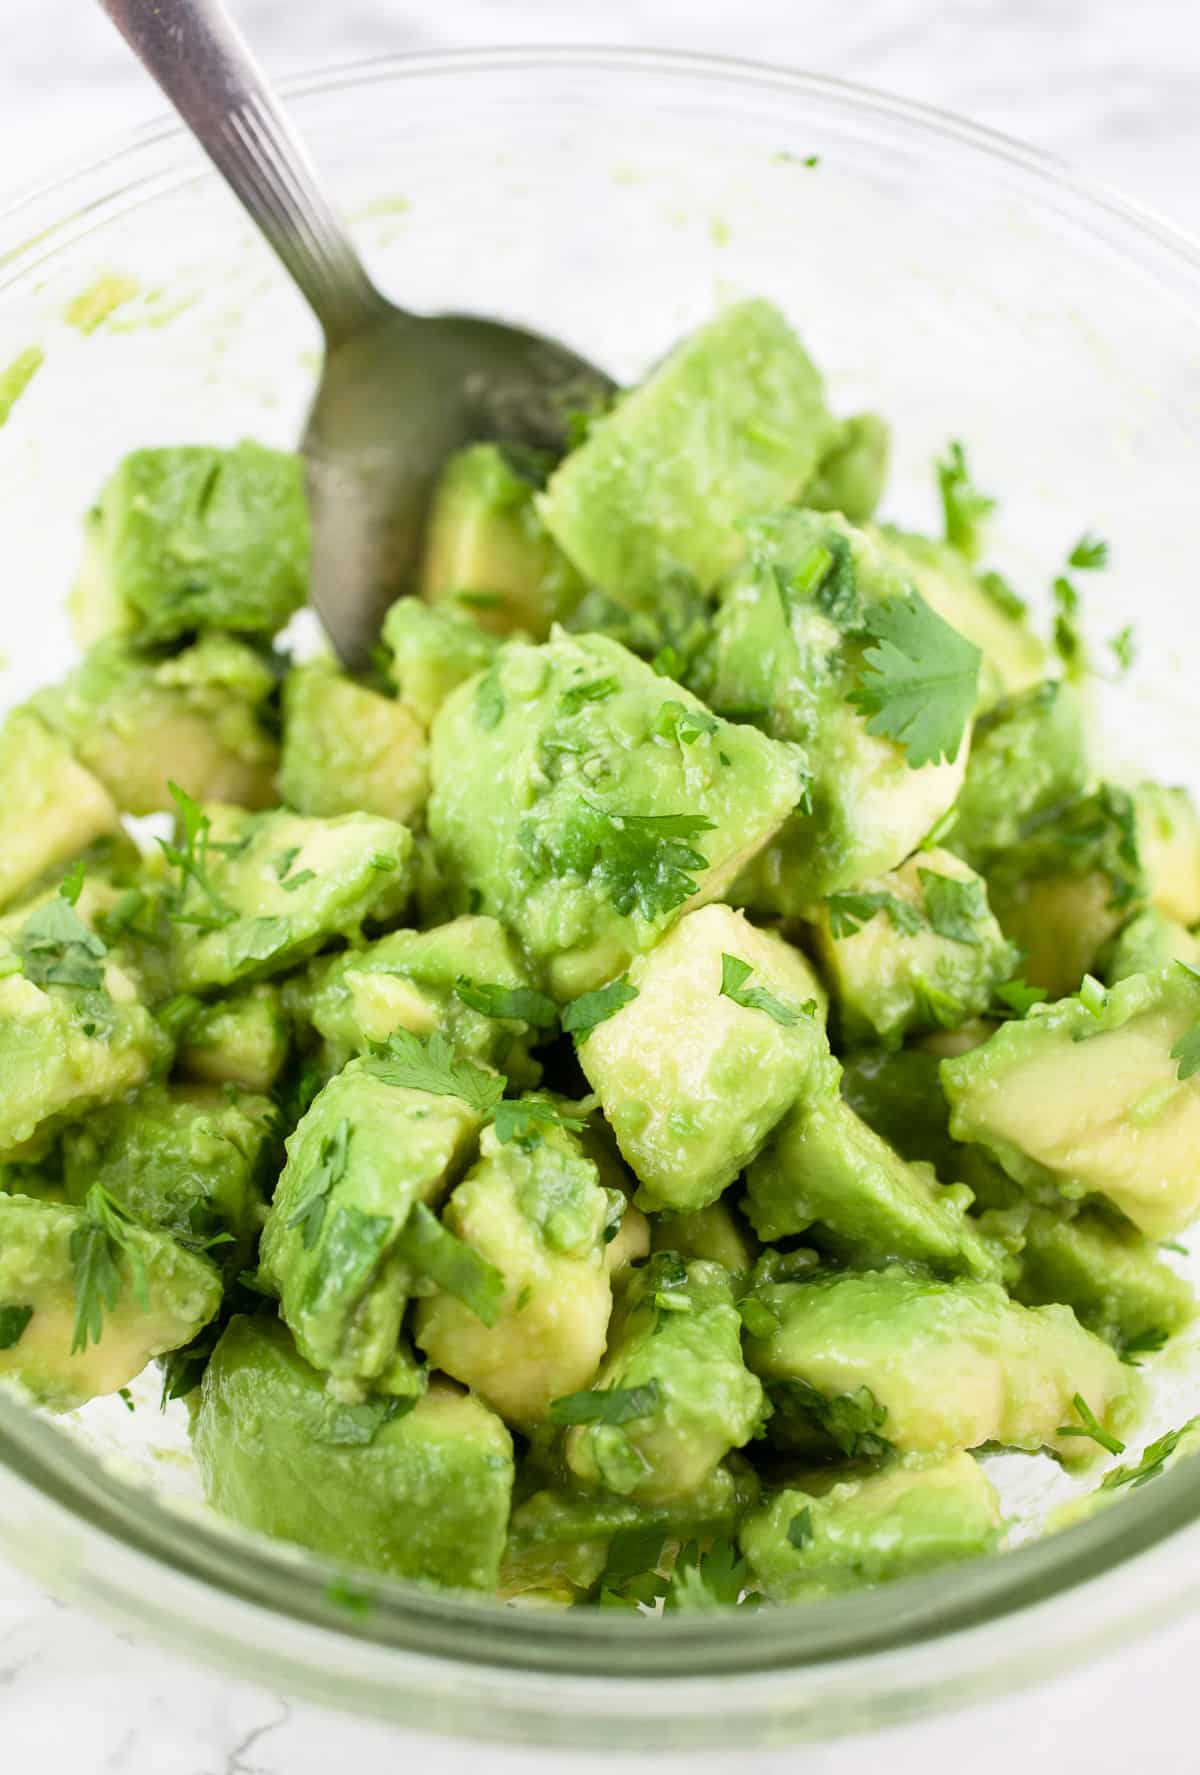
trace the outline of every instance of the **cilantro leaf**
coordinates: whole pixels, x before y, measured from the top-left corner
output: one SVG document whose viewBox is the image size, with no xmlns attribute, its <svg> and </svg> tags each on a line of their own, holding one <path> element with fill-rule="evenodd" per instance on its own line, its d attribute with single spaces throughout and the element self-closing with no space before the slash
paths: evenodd
<svg viewBox="0 0 1200 1775">
<path fill-rule="evenodd" d="M 424 1203 L 416 1203 L 400 1237 L 398 1248 L 404 1259 L 420 1274 L 426 1277 L 444 1292 L 454 1296 L 488 1327 L 495 1325 L 504 1299 L 505 1281 L 499 1270 L 446 1228 Z"/>
<path fill-rule="evenodd" d="M 1031 986 L 1019 978 L 1009 981 L 994 988 L 994 997 L 1004 1007 L 1018 1017 L 1024 1017 L 1033 1006 L 1046 1001 L 1048 994 L 1044 989 Z"/>
<path fill-rule="evenodd" d="M 638 989 L 630 983 L 627 976 L 622 976 L 603 987 L 583 994 L 570 1002 L 562 1012 L 562 1027 L 564 1032 L 573 1034 L 577 1042 L 586 1039 L 593 1029 L 639 996 Z"/>
<path fill-rule="evenodd" d="M 293 865 L 300 853 L 300 846 L 293 846 L 279 852 L 271 860 L 271 867 L 278 880 L 282 882 L 286 879 Z"/>
<path fill-rule="evenodd" d="M 494 729 L 504 717 L 506 702 L 497 673 L 494 668 L 480 679 L 475 696 L 475 714 L 478 725 L 488 731 Z"/>
<path fill-rule="evenodd" d="M 620 688 L 619 680 L 612 674 L 583 684 L 570 686 L 562 694 L 560 701 L 561 710 L 566 715 L 575 714 L 588 703 L 601 701 L 618 692 Z"/>
<path fill-rule="evenodd" d="M 790 1519 L 787 1530 L 787 1537 L 790 1544 L 798 1550 L 803 1550 L 814 1538 L 811 1506 L 805 1506 Z"/>
<path fill-rule="evenodd" d="M 393 1396 L 381 1399 L 369 1399 L 357 1404 L 346 1403 L 329 1396 L 324 1403 L 321 1420 L 314 1433 L 314 1441 L 333 1447 L 368 1446 L 373 1444 L 384 1425 L 410 1413 L 420 1401 L 417 1394 L 407 1396 Z"/>
<path fill-rule="evenodd" d="M 384 1045 L 375 1049 L 365 1063 L 366 1070 L 385 1082 L 399 1087 L 422 1090 L 434 1095 L 459 1097 L 482 1116 L 491 1112 L 502 1097 L 506 1081 L 503 1075 L 493 1073 L 471 1060 L 457 1055 L 445 1036 L 438 1030 L 425 1039 L 401 1028 L 393 1032 Z"/>
<path fill-rule="evenodd" d="M 1171 1057 L 1179 1061 L 1177 1077 L 1181 1080 L 1186 1080 L 1200 1073 L 1200 1021 L 1192 1029 L 1179 1038 L 1170 1051 Z"/>
<path fill-rule="evenodd" d="M 652 1380 L 631 1388 L 611 1388 L 579 1392 L 560 1397 L 550 1402 L 547 1415 L 552 1422 L 563 1425 L 604 1424 L 619 1425 L 645 1418 L 653 1414 L 659 1404 L 660 1392 L 657 1381 Z"/>
<path fill-rule="evenodd" d="M 865 622 L 877 645 L 866 647 L 861 679 L 847 700 L 868 718 L 867 732 L 904 746 L 908 766 L 916 768 L 944 759 L 956 759 L 977 700 L 981 651 L 935 613 L 918 592 L 913 591 L 870 608 Z"/>
<path fill-rule="evenodd" d="M 665 1594 L 670 1580 L 658 1570 L 668 1542 L 661 1528 L 640 1525 L 617 1530 L 610 1541 L 603 1569 L 593 1589 L 600 1606 L 635 1608 L 640 1604 L 651 1606 Z"/>
<path fill-rule="evenodd" d="M 661 706 L 651 726 L 651 733 L 657 737 L 678 742 L 681 746 L 693 746 L 701 736 L 710 736 L 720 730 L 720 721 L 701 708 L 692 708 L 675 699 L 668 699 Z"/>
<path fill-rule="evenodd" d="M 323 1140 L 318 1164 L 306 1179 L 303 1195 L 286 1223 L 288 1229 L 300 1228 L 303 1249 L 307 1251 L 314 1247 L 322 1229 L 331 1192 L 345 1176 L 352 1130 L 348 1118 L 341 1118 L 332 1135 Z"/>
<path fill-rule="evenodd" d="M 1109 562 L 1109 546 L 1107 542 L 1086 531 L 1075 544 L 1068 557 L 1068 566 L 1086 571 L 1105 569 Z"/>
<path fill-rule="evenodd" d="M 814 1017 L 818 1008 L 815 1000 L 809 999 L 799 1008 L 790 1007 L 765 988 L 747 987 L 746 982 L 751 978 L 754 971 L 751 966 L 739 958 L 722 953 L 722 976 L 719 994 L 728 998 L 742 1008 L 761 1011 L 783 1027 L 795 1026 L 806 1017 Z"/>
<path fill-rule="evenodd" d="M 1056 1434 L 1061 1437 L 1085 1438 L 1095 1441 L 1101 1448 L 1114 1455 L 1119 1455 L 1125 1451 L 1125 1444 L 1117 1437 L 1104 1429 L 1081 1395 L 1077 1392 L 1073 1397 L 1073 1406 L 1081 1422 L 1077 1425 L 1058 1426 Z"/>
<path fill-rule="evenodd" d="M 835 939 L 844 939 L 857 933 L 861 926 L 884 911 L 899 934 L 908 936 L 916 935 L 926 928 L 926 920 L 918 909 L 903 899 L 886 891 L 873 892 L 848 892 L 829 895 L 826 900 L 829 916 L 831 933 Z"/>
<path fill-rule="evenodd" d="M 1120 1360 L 1127 1365 L 1136 1368 L 1142 1365 L 1135 1359 L 1140 1356 L 1157 1353 L 1165 1347 L 1170 1334 L 1166 1329 L 1160 1327 L 1147 1330 L 1124 1341 L 1119 1350 Z"/>
<path fill-rule="evenodd" d="M 704 1552 L 697 1541 L 690 1541 L 680 1549 L 664 1599 L 664 1609 L 671 1611 L 706 1612 L 728 1607 L 757 1605 L 744 1600 L 744 1593 L 750 1580 L 749 1567 L 729 1538 L 719 1538 Z"/>
<path fill-rule="evenodd" d="M 33 1305 L 17 1304 L 0 1305 L 0 1351 L 15 1347 L 20 1341 L 34 1313 Z"/>
<path fill-rule="evenodd" d="M 984 520 L 995 510 L 996 500 L 976 489 L 971 480 L 964 448 L 960 441 L 952 440 L 948 445 L 945 458 L 936 461 L 935 466 L 942 507 L 946 542 L 969 560 L 977 559 L 982 549 L 982 528 Z"/>
<path fill-rule="evenodd" d="M 175 922 L 190 924 L 202 929 L 217 929 L 232 922 L 237 915 L 220 898 L 210 877 L 211 819 L 193 798 L 171 780 L 166 784 L 178 810 L 180 843 L 159 839 L 158 843 L 169 865 L 180 872 L 171 897 L 170 916 Z M 196 904 L 197 894 L 208 910 Z"/>
<path fill-rule="evenodd" d="M 990 916 L 984 883 L 976 878 L 961 879 L 943 876 L 932 870 L 919 869 L 918 874 L 924 894 L 926 915 L 933 931 L 944 938 L 973 947 L 982 947 L 981 926 Z"/>
<path fill-rule="evenodd" d="M 103 1333 L 104 1314 L 117 1306 L 124 1287 L 122 1258 L 128 1267 L 135 1298 L 142 1310 L 147 1310 L 149 1303 L 143 1259 L 129 1237 L 132 1224 L 125 1212 L 99 1183 L 89 1186 L 78 1222 L 70 1234 L 68 1252 L 72 1270 L 75 1299 L 75 1317 L 71 1354 L 86 1350 L 89 1343 L 99 1343 Z"/>
<path fill-rule="evenodd" d="M 578 859 L 581 873 L 595 873 L 600 879 L 616 912 L 624 916 L 636 911 L 649 922 L 659 918 L 690 898 L 699 888 L 694 876 L 708 868 L 708 859 L 687 841 L 716 828 L 706 816 L 683 813 L 663 815 L 627 815 L 608 811 L 584 799 L 569 840 L 569 849 Z"/>
<path fill-rule="evenodd" d="M 1148 1445 L 1137 1465 L 1116 1467 L 1106 1474 L 1101 1482 L 1101 1489 L 1114 1489 L 1128 1484 L 1135 1489 L 1161 1475 L 1170 1456 L 1174 1453 L 1184 1436 L 1200 1427 L 1200 1417 L 1194 1417 L 1177 1429 L 1169 1431 Z"/>
<path fill-rule="evenodd" d="M 1013 620 L 1019 620 L 1028 614 L 1028 605 L 1001 574 L 992 569 L 978 575 L 978 584 L 998 610 Z"/>
<path fill-rule="evenodd" d="M 103 988 L 106 944 L 81 921 L 68 897 L 57 897 L 36 909 L 26 921 L 15 941 L 25 977 L 38 986 L 65 986 L 94 991 Z"/>
<path fill-rule="evenodd" d="M 513 987 L 492 983 L 476 982 L 464 975 L 458 975 L 455 984 L 455 994 L 461 1002 L 482 1015 L 497 1020 L 522 1021 L 537 1029 L 551 1029 L 557 1025 L 559 1017 L 558 1005 L 544 993 L 528 987 Z"/>
<path fill-rule="evenodd" d="M 1108 645 L 1115 658 L 1120 675 L 1125 675 L 1135 663 L 1137 652 L 1135 633 L 1132 625 L 1126 625 L 1108 639 Z"/>
<path fill-rule="evenodd" d="M 582 1131 L 585 1121 L 565 1113 L 547 1099 L 535 1095 L 518 1099 L 505 1099 L 495 1105 L 492 1116 L 497 1138 L 503 1144 L 514 1143 L 527 1152 L 541 1144 L 546 1129 L 561 1128 L 574 1132 Z"/>
<path fill-rule="evenodd" d="M 864 625 L 864 608 L 858 592 L 855 565 L 851 548 L 846 538 L 831 529 L 822 543 L 813 545 L 798 562 L 788 568 L 773 562 L 771 570 L 789 621 L 793 601 L 810 600 L 832 622 L 846 633 L 859 633 Z"/>
<path fill-rule="evenodd" d="M 59 895 L 73 907 L 78 903 L 85 880 L 85 868 L 83 860 L 79 859 L 70 868 L 63 877 L 58 889 Z"/>
<path fill-rule="evenodd" d="M 847 1458 L 875 1462 L 881 1461 L 892 1452 L 893 1446 L 881 1433 L 886 1422 L 887 1408 L 879 1403 L 869 1387 L 861 1386 L 851 1393 L 827 1397 L 801 1378 L 794 1378 L 778 1383 L 772 1397 L 785 1408 L 825 1433 Z"/>
<path fill-rule="evenodd" d="M 1086 643 L 1079 621 L 1080 597 L 1074 583 L 1062 574 L 1053 580 L 1052 595 L 1055 612 L 1052 633 L 1052 644 L 1068 676 L 1074 680 L 1087 671 L 1088 659 Z"/>
</svg>

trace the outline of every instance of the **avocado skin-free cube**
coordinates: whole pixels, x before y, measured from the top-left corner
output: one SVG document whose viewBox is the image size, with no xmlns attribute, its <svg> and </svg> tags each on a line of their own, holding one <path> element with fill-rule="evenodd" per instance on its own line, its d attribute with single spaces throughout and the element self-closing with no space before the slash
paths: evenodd
<svg viewBox="0 0 1200 1775">
<path fill-rule="evenodd" d="M 636 1272 L 615 1312 L 606 1356 L 595 1383 L 599 1390 L 654 1387 L 656 1396 L 645 1415 L 622 1424 L 594 1423 L 567 1430 L 565 1464 L 578 1482 L 655 1505 L 688 1496 L 704 1483 L 731 1449 L 743 1446 L 760 1430 L 764 1413 L 763 1389 L 743 1363 L 740 1340 L 741 1322 L 728 1273 L 718 1264 L 696 1260 L 687 1264 L 665 1252 Z"/>
<path fill-rule="evenodd" d="M 1068 1306 L 1051 1305 L 1033 1309 L 1014 1303 L 997 1282 L 938 1281 L 897 1266 L 875 1272 L 820 1274 L 799 1283 L 779 1282 L 760 1287 L 754 1296 L 778 1322 L 769 1337 L 746 1337 L 746 1362 L 765 1384 L 777 1408 L 771 1434 L 785 1430 L 789 1381 L 801 1381 L 829 1402 L 866 1388 L 886 1414 L 877 1433 L 902 1453 L 939 1453 L 994 1442 L 1031 1451 L 1045 1446 L 1066 1457 L 1094 1451 L 1094 1445 L 1058 1435 L 1059 1427 L 1076 1422 L 1071 1400 L 1078 1392 L 1101 1424 L 1117 1423 L 1137 1380 L 1108 1345 L 1082 1328 Z"/>
<path fill-rule="evenodd" d="M 95 840 L 120 831 L 119 812 L 104 785 L 78 764 L 66 743 L 33 714 L 20 710 L 11 713 L 0 729 L 0 909 L 34 888 L 39 879 L 86 849 Z"/>
<path fill-rule="evenodd" d="M 230 807 L 208 807 L 212 823 L 207 866 L 212 887 L 224 911 L 233 915 L 212 929 L 186 923 L 176 924 L 174 962 L 177 985 L 184 991 L 201 992 L 279 973 L 297 964 L 336 936 L 357 936 L 365 919 L 395 917 L 407 902 L 411 887 L 412 835 L 404 825 L 369 814 L 350 814 L 331 819 L 309 819 L 280 810 L 252 816 Z M 201 913 L 213 910 L 204 902 Z"/>
<path fill-rule="evenodd" d="M 1029 821 L 1081 796 L 1087 785 L 1089 772 L 1082 700 L 1067 680 L 1048 680 L 1021 694 L 1004 699 L 978 718 L 974 729 L 964 781 L 955 806 L 955 817 L 944 844 L 980 870 L 992 857 L 1019 844 Z"/>
<path fill-rule="evenodd" d="M 124 1230 L 128 1246 L 139 1262 L 146 1290 L 143 1297 L 127 1254 L 118 1257 L 119 1289 L 115 1303 L 104 1308 L 100 1339 L 72 1352 L 76 1307 L 72 1236 L 82 1225 L 81 1208 L 0 1192 L 0 1306 L 32 1307 L 32 1315 L 16 1343 L 0 1352 L 0 1377 L 19 1379 L 38 1402 L 56 1410 L 70 1410 L 97 1396 L 114 1392 L 138 1376 L 152 1358 L 188 1343 L 218 1312 L 222 1285 L 215 1264 L 182 1248 L 165 1232 L 132 1225 Z"/>
<path fill-rule="evenodd" d="M 281 628 L 308 597 L 309 527 L 301 458 L 246 440 L 230 449 L 188 445 L 138 450 L 122 459 L 103 490 L 86 526 L 84 565 L 72 600 L 77 627 L 84 646 L 108 633 L 134 631 L 143 642 L 160 643 L 204 630 L 218 629 L 269 636 Z"/>
<path fill-rule="evenodd" d="M 750 529 L 751 555 L 721 583 L 712 639 L 704 662 L 709 702 L 720 713 L 754 723 L 776 739 L 798 743 L 811 775 L 810 799 L 737 881 L 730 898 L 767 915 L 810 916 L 822 897 L 898 867 L 951 807 L 966 772 L 967 733 L 955 759 L 911 768 L 900 745 L 867 733 L 867 718 L 847 702 L 861 674 L 863 636 L 848 635 L 800 588 L 781 596 L 780 578 L 796 588 L 795 574 L 818 549 L 850 564 L 857 596 L 868 605 L 907 595 L 911 585 L 868 535 L 835 514 L 787 510 L 756 521 Z"/>
<path fill-rule="evenodd" d="M 427 728 L 450 693 L 460 684 L 485 669 L 495 660 L 500 640 L 480 627 L 468 614 L 453 607 L 431 605 L 416 597 L 404 596 L 389 608 L 382 626 L 382 645 L 391 655 L 391 673 L 401 700 Z"/>
<path fill-rule="evenodd" d="M 585 583 L 549 535 L 536 507 L 537 475 L 520 472 L 525 461 L 497 443 L 478 443 L 454 454 L 443 468 L 430 510 L 420 585 L 421 595 L 432 604 L 460 604 L 482 628 L 499 635 L 521 630 L 537 640 L 545 639 L 553 623 L 567 619 L 584 593 Z"/>
<path fill-rule="evenodd" d="M 279 1295 L 282 1314 L 306 1360 L 337 1378 L 353 1381 L 381 1376 L 394 1356 L 414 1277 L 396 1249 L 415 1203 L 437 1204 L 470 1159 L 482 1118 L 460 1099 L 392 1085 L 355 1059 L 322 1089 L 287 1141 L 287 1162 L 276 1189 L 263 1234 L 260 1267 L 263 1278 Z M 340 1149 L 343 1169 L 324 1190 L 324 1207 L 302 1216 L 317 1174 Z"/>
<path fill-rule="evenodd" d="M 418 1304 L 413 1336 L 431 1364 L 466 1385 L 509 1423 L 528 1429 L 544 1420 L 551 1400 L 589 1387 L 603 1356 L 612 1300 L 604 1239 L 613 1201 L 577 1140 L 564 1130 L 551 1130 L 529 1151 L 514 1141 L 503 1145 L 491 1129 L 484 1131 L 479 1161 L 452 1192 L 442 1217 L 445 1226 L 500 1272 L 506 1288 L 494 1322 L 487 1326 L 463 1302 L 440 1292 Z"/>
<path fill-rule="evenodd" d="M 686 908 L 720 897 L 739 868 L 781 825 L 802 793 L 803 779 L 795 752 L 746 726 L 716 721 L 696 698 L 605 637 L 557 635 L 541 647 L 508 642 L 490 674 L 459 687 L 441 708 L 432 732 L 433 784 L 428 823 L 449 885 L 458 900 L 509 925 L 555 998 L 568 999 L 600 986 L 621 972 L 635 953 L 651 948 Z"/>
<path fill-rule="evenodd" d="M 1151 904 L 1166 916 L 1187 927 L 1200 922 L 1200 816 L 1186 788 L 1150 783 L 1142 783 L 1134 793 L 1139 848 Z"/>
<path fill-rule="evenodd" d="M 840 512 L 850 523 L 863 524 L 871 518 L 883 495 L 888 472 L 891 443 L 891 430 L 886 420 L 873 412 L 863 412 L 840 422 L 833 442 L 823 454 L 812 478 L 805 487 L 798 503 L 808 509 Z"/>
<path fill-rule="evenodd" d="M 909 907 L 922 928 L 900 931 L 886 907 L 863 918 L 856 930 L 839 935 L 831 906 L 823 904 L 814 925 L 817 954 L 832 990 L 842 1041 L 853 1044 L 875 1040 L 898 1047 L 905 1036 L 959 1025 L 988 1011 L 996 986 L 1012 978 L 1018 967 L 1019 955 L 1005 939 L 987 903 L 985 883 L 957 857 L 942 849 L 921 850 L 889 875 L 864 881 L 855 891 L 863 896 L 881 892 Z M 947 880 L 958 885 L 961 934 L 947 936 L 934 927 L 930 896 Z"/>
<path fill-rule="evenodd" d="M 325 817 L 360 811 L 409 824 L 422 818 L 429 785 L 426 731 L 413 712 L 402 703 L 357 684 L 337 671 L 331 662 L 319 661 L 293 669 L 284 683 L 284 733 L 279 783 L 284 801 L 301 814 Z"/>
<path fill-rule="evenodd" d="M 735 520 L 796 498 L 836 434 L 819 375 L 782 315 L 764 300 L 732 305 L 678 345 L 640 386 L 623 395 L 611 413 L 593 423 L 584 442 L 554 472 L 539 507 L 547 528 L 584 578 L 630 606 L 652 604 L 661 582 L 681 572 L 707 589 L 740 554 L 744 545 Z"/>
<path fill-rule="evenodd" d="M 776 934 L 758 930 L 727 905 L 711 905 L 685 915 L 655 949 L 633 961 L 628 978 L 638 995 L 578 1042 L 579 1060 L 615 1134 L 623 1156 L 639 1180 L 638 1205 L 649 1210 L 699 1210 L 713 1203 L 757 1154 L 803 1090 L 835 1077 L 820 1013 L 824 992 L 806 959 Z M 744 962 L 753 970 L 744 989 L 769 991 L 794 1019 L 782 1025 L 766 1010 L 744 1006 L 721 992 L 724 954 Z"/>
<path fill-rule="evenodd" d="M 232 1085 L 250 1092 L 268 1094 L 275 1085 L 287 1058 L 291 1036 L 277 987 L 265 981 L 200 1007 L 183 1029 L 175 1063 L 183 1077 L 201 1084 Z"/>
<path fill-rule="evenodd" d="M 932 1461 L 912 1459 L 883 1473 L 846 1478 L 827 1488 L 787 1487 L 745 1520 L 739 1535 L 740 1547 L 761 1590 L 769 1599 L 779 1601 L 822 1596 L 873 1585 L 992 1552 L 1001 1538 L 1002 1520 L 995 1490 L 978 1464 L 965 1452 Z"/>
<path fill-rule="evenodd" d="M 1177 961 L 1200 968 L 1200 936 L 1168 917 L 1153 905 L 1133 916 L 1098 958 L 1099 975 L 1111 986 L 1134 974 L 1152 973 Z"/>
<path fill-rule="evenodd" d="M 245 1528 L 292 1542 L 348 1565 L 447 1589 L 494 1591 L 505 1540 L 513 1478 L 512 1440 L 500 1420 L 478 1401 L 436 1381 L 412 1409 L 388 1418 L 381 1405 L 379 1426 L 372 1435 L 355 1424 L 355 1441 L 347 1438 L 343 1408 L 326 1391 L 325 1378 L 301 1359 L 285 1327 L 266 1315 L 231 1320 L 206 1370 L 192 1436 L 207 1499 L 216 1510 Z"/>
<path fill-rule="evenodd" d="M 276 678 L 265 658 L 251 646 L 229 635 L 212 633 L 174 655 L 158 659 L 117 638 L 98 643 L 62 684 L 36 692 L 29 706 L 68 741 L 80 763 L 103 782 L 122 810 L 138 815 L 174 809 L 167 783 L 174 782 L 195 799 L 226 802 L 257 809 L 274 803 L 278 748 L 263 718 Z"/>
<path fill-rule="evenodd" d="M 952 1108 L 950 1130 L 956 1139 L 984 1144 L 1015 1181 L 1030 1191 L 1076 1198 L 1101 1194 L 1150 1239 L 1167 1239 L 1191 1224 L 1200 1202 L 1200 1074 L 1180 1079 L 1180 1061 L 1170 1050 L 1200 1024 L 1200 979 L 1176 963 L 1154 974 L 1130 976 L 1096 1000 L 1064 999 L 998 1029 L 982 1047 L 942 1064 L 942 1081 Z"/>
<path fill-rule="evenodd" d="M 1195 1316 L 1196 1302 L 1190 1285 L 1159 1257 L 1155 1245 L 1139 1236 L 1129 1224 L 1085 1207 L 1074 1219 L 1034 1206 L 1025 1225 L 1014 1297 L 1031 1306 L 1059 1300 L 1071 1306 L 1082 1324 L 1120 1349 L 1146 1339 L 1171 1336 Z"/>
</svg>

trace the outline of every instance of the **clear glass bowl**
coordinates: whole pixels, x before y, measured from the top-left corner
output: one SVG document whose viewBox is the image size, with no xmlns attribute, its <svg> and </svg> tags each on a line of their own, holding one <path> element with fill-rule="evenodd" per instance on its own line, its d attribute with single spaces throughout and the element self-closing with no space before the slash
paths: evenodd
<svg viewBox="0 0 1200 1775">
<path fill-rule="evenodd" d="M 878 406 L 898 428 L 891 511 L 916 525 L 936 523 L 930 461 L 951 436 L 966 439 L 979 483 L 1003 494 L 993 557 L 1023 588 L 1045 586 L 1078 533 L 1091 525 L 1111 541 L 1113 569 L 1086 587 L 1099 636 L 1136 617 L 1140 664 L 1119 694 L 1100 685 L 1096 708 L 1106 749 L 1123 766 L 1197 780 L 1200 732 L 1190 670 L 1200 627 L 1181 540 L 1200 480 L 1200 250 L 1169 227 L 1015 144 L 924 109 L 828 81 L 689 56 L 551 50 L 423 57 L 384 62 L 292 83 L 290 100 L 381 281 L 412 306 L 493 312 L 558 333 L 621 376 L 635 373 L 724 298 L 762 292 L 787 309 L 827 373 L 838 407 Z M 158 1418 L 149 1388 L 133 1417 L 109 1401 L 56 1423 L 0 1396 L 0 1542 L 42 1580 L 133 1627 L 305 1695 L 429 1728 L 519 1740 L 646 1749 L 825 1736 L 1032 1681 L 1192 1605 L 1200 1582 L 1200 1491 L 1185 1465 L 1092 1521 L 992 1560 L 812 1608 L 650 1622 L 585 1611 L 549 1614 L 382 1588 L 365 1611 L 330 1600 L 331 1570 L 288 1549 L 237 1536 L 195 1507 L 180 1424 Z M 63 670 L 71 651 L 62 604 L 78 559 L 78 518 L 123 450 L 155 441 L 293 440 L 311 387 L 318 337 L 305 310 L 195 148 L 174 128 L 154 128 L 25 198 L 0 218 L 0 364 L 38 344 L 46 359 L 0 434 L 0 528 L 6 556 L 3 699 L 13 701 Z M 69 301 L 106 273 L 135 279 L 140 291 L 88 336 L 64 321 Z M 1155 1386 L 1154 1430 L 1200 1405 L 1200 1364 L 1186 1351 Z M 1010 1505 L 1029 1527 L 1064 1492 L 1049 1463 L 1023 1463 L 1027 1491 L 1005 1478 Z"/>
</svg>

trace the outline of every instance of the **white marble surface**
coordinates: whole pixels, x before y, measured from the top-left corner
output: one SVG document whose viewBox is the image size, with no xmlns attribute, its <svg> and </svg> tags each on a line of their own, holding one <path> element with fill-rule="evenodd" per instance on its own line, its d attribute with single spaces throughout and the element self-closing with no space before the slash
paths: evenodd
<svg viewBox="0 0 1200 1775">
<path fill-rule="evenodd" d="M 611 0 L 589 6 L 575 0 L 343 0 L 333 7 L 292 0 L 236 0 L 235 8 L 274 73 L 383 52 L 464 44 L 603 41 L 723 51 L 845 75 L 961 112 L 1059 153 L 1188 227 L 1200 231 L 1200 8 L 1191 0 L 856 0 Z M 437 1774 L 563 1767 L 564 1758 L 435 1743 L 330 1716 L 179 1662 L 56 1602 L 14 1572 L 0 1568 L 0 1767 L 50 1775 L 325 1775 L 335 1759 L 365 1775 L 416 1765 Z M 1179 1627 L 1027 1697 L 821 1750 L 708 1760 L 707 1767 L 847 1775 L 871 1762 L 898 1775 L 970 1766 L 973 1775 L 1007 1775 L 1013 1766 L 1099 1775 L 1152 1766 L 1190 1768 L 1186 1722 L 1200 1651 L 1199 1623 Z M 0 187 L 25 184 L 37 167 L 83 155 L 99 137 L 154 115 L 158 103 L 98 9 L 82 0 L 5 0 L 0 83 Z M 660 1756 L 657 1771 L 682 1765 Z"/>
</svg>

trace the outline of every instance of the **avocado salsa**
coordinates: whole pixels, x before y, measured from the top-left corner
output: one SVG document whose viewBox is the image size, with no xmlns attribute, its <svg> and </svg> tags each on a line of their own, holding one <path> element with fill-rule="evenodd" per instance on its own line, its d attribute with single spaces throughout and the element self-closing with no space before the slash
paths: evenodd
<svg viewBox="0 0 1200 1775">
<path fill-rule="evenodd" d="M 206 1497 L 234 1522 L 374 1573 L 504 1598 L 668 1610 L 810 1599 L 1003 1548 L 1008 1527 L 978 1450 L 996 1447 L 1076 1463 L 1120 1454 L 1139 1413 L 1140 1367 L 1194 1318 L 1192 1291 L 1159 1251 L 1200 1213 L 1200 822 L 1182 788 L 1099 780 L 1089 758 L 1079 586 L 1107 551 L 1085 534 L 1055 585 L 1055 636 L 1044 644 L 1009 584 L 981 566 L 987 509 L 957 444 L 937 466 L 946 535 L 936 540 L 879 522 L 890 434 L 876 414 L 833 417 L 817 369 L 772 305 L 730 306 L 603 412 L 575 415 L 563 457 L 481 442 L 447 463 L 432 507 L 420 585 L 388 612 L 372 670 L 356 677 L 282 633 L 307 598 L 308 536 L 301 463 L 265 446 L 145 448 L 120 461 L 86 520 L 83 568 L 70 603 L 82 659 L 0 728 L 0 1375 L 56 1412 L 121 1389 L 156 1359 L 165 1404 L 183 1400 Z M 1106 1477 L 1099 1497 L 1154 1475 L 1186 1440 L 1179 1431 Z"/>
</svg>

